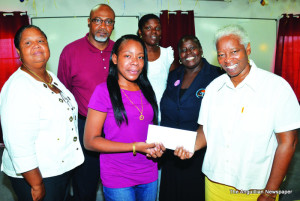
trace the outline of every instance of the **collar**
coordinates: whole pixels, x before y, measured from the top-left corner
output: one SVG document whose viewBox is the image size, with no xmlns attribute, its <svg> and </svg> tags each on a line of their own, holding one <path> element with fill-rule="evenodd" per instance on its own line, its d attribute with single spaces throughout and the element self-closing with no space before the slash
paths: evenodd
<svg viewBox="0 0 300 201">
<path fill-rule="evenodd" d="M 90 51 L 95 53 L 104 52 L 111 52 L 113 47 L 114 42 L 112 40 L 108 39 L 109 41 L 107 46 L 104 50 L 100 50 L 95 47 L 88 39 L 89 33 L 87 33 L 85 37 L 84 37 L 88 45 L 88 47 Z"/>
<path fill-rule="evenodd" d="M 221 75 L 222 81 L 219 82 L 218 91 L 222 89 L 225 85 L 226 86 L 232 89 L 236 88 L 237 89 L 243 88 L 246 85 L 251 88 L 254 92 L 258 89 L 259 85 L 259 84 L 257 81 L 256 77 L 258 77 L 257 73 L 258 69 L 258 68 L 255 64 L 253 60 L 250 60 L 250 64 L 251 68 L 249 73 L 243 81 L 236 87 L 235 88 L 230 78 L 227 74 Z"/>
<path fill-rule="evenodd" d="M 211 74 L 210 68 L 211 70 L 211 65 L 209 64 L 205 58 L 202 58 L 203 65 L 201 70 L 203 73 L 209 75 L 207 74 Z"/>
</svg>

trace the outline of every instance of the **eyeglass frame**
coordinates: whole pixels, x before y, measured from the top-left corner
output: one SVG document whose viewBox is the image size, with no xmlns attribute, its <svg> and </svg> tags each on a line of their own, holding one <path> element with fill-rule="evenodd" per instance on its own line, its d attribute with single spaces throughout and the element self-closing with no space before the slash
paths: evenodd
<svg viewBox="0 0 300 201">
<path fill-rule="evenodd" d="M 103 21 L 105 25 L 108 26 L 112 26 L 115 22 L 115 21 L 109 18 L 110 19 L 106 19 L 104 20 L 98 17 L 91 19 L 90 17 L 90 20 L 91 22 L 97 25 L 102 25 Z M 97 24 L 96 20 L 100 20 L 99 21 Z"/>
</svg>

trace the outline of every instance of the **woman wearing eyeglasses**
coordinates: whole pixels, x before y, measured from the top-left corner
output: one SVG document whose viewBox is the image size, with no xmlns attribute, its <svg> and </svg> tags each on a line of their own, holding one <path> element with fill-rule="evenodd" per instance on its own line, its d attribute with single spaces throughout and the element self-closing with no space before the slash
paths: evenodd
<svg viewBox="0 0 300 201">
<path fill-rule="evenodd" d="M 209 64 L 203 56 L 203 49 L 197 37 L 193 36 L 184 36 L 179 41 L 178 46 L 180 62 L 183 64 L 169 74 L 167 86 L 161 101 L 161 125 L 169 127 L 187 130 L 196 131 L 199 125 L 197 123 L 200 108 L 203 96 L 204 96 L 206 86 L 214 79 L 220 75 L 220 68 Z M 172 150 L 167 150 L 162 159 L 162 169 L 159 201 L 183 201 L 187 200 L 192 201 L 204 201 L 204 176 L 201 170 L 205 150 L 203 149 L 196 152 L 190 160 L 182 160 L 175 156 Z"/>
</svg>

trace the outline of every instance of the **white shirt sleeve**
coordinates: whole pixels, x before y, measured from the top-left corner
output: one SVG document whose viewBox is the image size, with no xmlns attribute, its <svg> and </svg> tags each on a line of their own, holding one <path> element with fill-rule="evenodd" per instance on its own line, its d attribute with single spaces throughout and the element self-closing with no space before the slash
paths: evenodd
<svg viewBox="0 0 300 201">
<path fill-rule="evenodd" d="M 22 83 L 19 79 L 3 92 L 1 99 L 2 99 L 1 106 L 1 117 L 3 133 L 4 143 L 11 157 L 15 169 L 17 173 L 22 173 L 33 169 L 39 166 L 38 165 L 35 149 L 35 140 L 38 134 L 39 128 L 39 109 L 38 98 L 35 94 L 31 93 L 28 89 L 29 85 L 24 82 Z"/>
<path fill-rule="evenodd" d="M 205 93 L 203 98 L 202 101 L 199 113 L 198 122 L 199 125 L 203 125 L 203 129 L 205 136 L 207 133 L 207 125 L 209 110 L 210 94 L 209 85 L 208 85 L 205 90 Z"/>
<path fill-rule="evenodd" d="M 167 70 L 169 71 L 169 69 L 174 60 L 174 51 L 171 46 L 170 46 L 166 48 L 167 50 L 167 59 L 166 57 L 167 65 L 165 65 L 169 67 L 168 68 Z"/>
<path fill-rule="evenodd" d="M 276 111 L 274 119 L 274 132 L 277 133 L 293 130 L 300 127 L 300 107 L 297 99 L 295 94 L 290 86 L 286 81 L 281 78 L 283 82 L 278 82 L 277 81 L 278 85 L 273 87 L 278 88 L 278 94 L 276 97 L 280 100 L 276 100 L 277 104 Z"/>
</svg>

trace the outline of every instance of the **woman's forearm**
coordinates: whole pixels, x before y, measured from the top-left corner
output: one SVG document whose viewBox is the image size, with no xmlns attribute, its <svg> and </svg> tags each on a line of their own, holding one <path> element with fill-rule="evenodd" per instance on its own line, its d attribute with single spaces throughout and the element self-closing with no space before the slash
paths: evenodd
<svg viewBox="0 0 300 201">
<path fill-rule="evenodd" d="M 205 147 L 206 147 L 207 144 L 205 136 L 203 131 L 203 127 L 201 124 L 197 130 L 197 135 L 195 145 L 195 151 L 197 151 Z"/>
<path fill-rule="evenodd" d="M 34 201 L 39 201 L 43 199 L 45 195 L 45 189 L 42 176 L 40 172 L 39 168 L 35 168 L 35 169 L 22 173 L 22 175 L 29 184 L 31 187 L 31 192 L 33 200 Z"/>
</svg>

